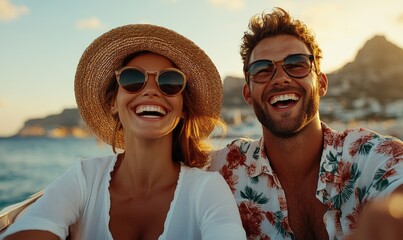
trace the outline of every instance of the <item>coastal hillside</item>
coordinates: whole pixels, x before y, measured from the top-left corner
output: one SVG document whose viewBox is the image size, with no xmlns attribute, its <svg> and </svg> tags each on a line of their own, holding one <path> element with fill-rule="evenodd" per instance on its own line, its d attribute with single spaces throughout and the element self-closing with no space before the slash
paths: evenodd
<svg viewBox="0 0 403 240">
<path fill-rule="evenodd" d="M 403 57 L 403 49 L 390 42 L 383 36 L 375 36 L 366 42 L 358 52 L 353 62 L 348 63 L 338 70 L 327 74 L 329 81 L 329 87 L 327 95 L 322 98 L 320 110 L 321 118 L 326 121 L 339 121 L 346 122 L 372 119 L 377 121 L 391 119 L 403 119 L 403 69 L 400 64 Z M 41 118 L 27 120 L 16 136 L 41 136 L 62 137 L 66 136 L 85 137 L 91 135 L 81 119 L 77 109 L 65 109 L 62 113 Z M 227 76 L 223 81 L 224 95 L 222 115 L 227 124 L 236 124 L 254 119 L 253 108 L 246 104 L 242 96 L 243 78 Z"/>
<path fill-rule="evenodd" d="M 83 121 L 80 116 L 77 108 L 73 108 L 71 109 L 64 109 L 61 113 L 47 116 L 43 118 L 30 119 L 25 122 L 23 127 L 19 130 L 16 136 L 28 137 L 35 136 L 60 137 L 72 136 L 77 137 L 86 137 L 91 135 L 91 134 Z"/>
<path fill-rule="evenodd" d="M 339 70 L 333 73 L 328 75 L 329 79 L 329 86 L 330 90 L 327 97 L 336 97 L 340 99 L 356 99 L 364 97 L 367 98 L 373 98 L 384 104 L 395 101 L 396 99 L 403 98 L 403 69 L 400 62 L 403 60 L 403 50 L 389 41 L 383 36 L 376 36 L 365 43 L 362 49 L 359 50 L 353 62 L 348 63 Z"/>
<path fill-rule="evenodd" d="M 345 120 L 369 118 L 403 118 L 403 69 L 400 62 L 403 58 L 403 49 L 390 42 L 383 36 L 375 36 L 364 44 L 364 45 L 358 52 L 353 62 L 348 63 L 339 70 L 328 75 L 329 83 L 329 90 L 326 97 L 322 100 L 324 107 L 322 113 L 332 119 L 341 119 Z"/>
</svg>

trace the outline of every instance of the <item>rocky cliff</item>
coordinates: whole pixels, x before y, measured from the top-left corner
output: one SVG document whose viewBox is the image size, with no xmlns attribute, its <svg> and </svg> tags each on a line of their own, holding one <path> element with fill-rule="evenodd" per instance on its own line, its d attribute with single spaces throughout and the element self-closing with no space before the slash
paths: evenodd
<svg viewBox="0 0 403 240">
<path fill-rule="evenodd" d="M 403 49 L 390 42 L 383 36 L 376 36 L 366 42 L 363 47 L 359 50 L 353 62 L 348 63 L 339 70 L 328 75 L 329 83 L 329 87 L 327 95 L 322 100 L 322 114 L 332 119 L 340 119 L 345 120 L 369 118 L 403 118 L 403 69 L 400 64 L 403 58 Z"/>
<path fill-rule="evenodd" d="M 358 52 L 353 62 L 348 63 L 339 70 L 328 75 L 329 81 L 329 88 L 328 97 L 336 97 L 343 100 L 348 99 L 352 100 L 364 97 L 367 98 L 373 98 L 383 104 L 403 98 L 403 69 L 401 66 L 403 58 L 403 50 L 389 41 L 383 36 L 375 36 L 367 42 Z"/>
<path fill-rule="evenodd" d="M 86 137 L 90 135 L 89 131 L 82 120 L 79 113 L 77 109 L 73 108 L 74 109 L 65 109 L 59 114 L 50 115 L 43 118 L 39 118 L 27 120 L 24 124 L 23 128 L 18 131 L 17 135 L 26 137 L 31 136 L 37 136 L 60 137 L 72 136 L 77 137 Z"/>
</svg>

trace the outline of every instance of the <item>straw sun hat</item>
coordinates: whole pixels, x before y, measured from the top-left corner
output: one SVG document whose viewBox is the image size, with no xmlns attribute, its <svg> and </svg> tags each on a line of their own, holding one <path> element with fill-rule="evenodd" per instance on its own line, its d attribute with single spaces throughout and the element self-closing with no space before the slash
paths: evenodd
<svg viewBox="0 0 403 240">
<path fill-rule="evenodd" d="M 79 111 L 83 119 L 96 136 L 107 143 L 112 145 L 112 137 L 115 130 L 116 120 L 112 117 L 110 106 L 104 105 L 106 88 L 112 81 L 116 81 L 114 71 L 122 67 L 123 60 L 134 53 L 142 51 L 150 51 L 166 57 L 172 61 L 187 77 L 187 87 L 185 91 L 189 91 L 192 102 L 190 107 L 198 113 L 207 117 L 218 118 L 220 114 L 223 95 L 222 82 L 216 67 L 204 51 L 189 39 L 171 30 L 158 26 L 146 24 L 133 24 L 123 26 L 110 30 L 93 41 L 84 52 L 79 62 L 75 77 L 75 96 Z M 116 147 L 124 149 L 124 140 L 123 131 L 119 131 L 116 136 Z M 201 135 L 207 137 L 211 132 L 213 127 L 202 126 Z"/>
</svg>

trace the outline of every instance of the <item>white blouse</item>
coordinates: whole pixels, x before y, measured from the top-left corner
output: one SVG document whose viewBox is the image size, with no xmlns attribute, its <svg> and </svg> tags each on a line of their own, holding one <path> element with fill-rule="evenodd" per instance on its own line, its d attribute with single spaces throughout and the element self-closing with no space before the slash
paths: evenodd
<svg viewBox="0 0 403 240">
<path fill-rule="evenodd" d="M 117 160 L 117 155 L 109 156 L 77 161 L 66 173 L 51 183 L 45 190 L 44 195 L 28 208 L 26 212 L 11 225 L 0 238 L 7 236 L 18 231 L 35 229 L 49 231 L 63 239 L 69 235 L 69 226 L 75 224 L 75 239 L 113 239 L 109 226 L 110 197 L 109 186 L 113 169 Z M 164 231 L 158 240 L 173 239 L 246 239 L 246 235 L 241 223 L 238 209 L 230 189 L 221 175 L 216 172 L 208 172 L 195 168 L 190 168 L 182 165 L 176 189 L 164 225 Z"/>
</svg>

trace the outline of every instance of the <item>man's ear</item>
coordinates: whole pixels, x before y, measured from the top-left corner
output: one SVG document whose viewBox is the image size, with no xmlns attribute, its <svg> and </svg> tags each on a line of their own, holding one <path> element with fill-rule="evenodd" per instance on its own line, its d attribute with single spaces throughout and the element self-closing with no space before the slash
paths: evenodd
<svg viewBox="0 0 403 240">
<path fill-rule="evenodd" d="M 253 101 L 252 102 L 252 97 L 250 87 L 248 83 L 245 83 L 243 87 L 243 97 L 247 104 L 252 105 Z"/>
<path fill-rule="evenodd" d="M 321 97 L 325 96 L 327 92 L 328 86 L 328 79 L 326 74 L 322 73 L 321 72 L 318 76 L 319 88 L 319 93 Z"/>
</svg>

